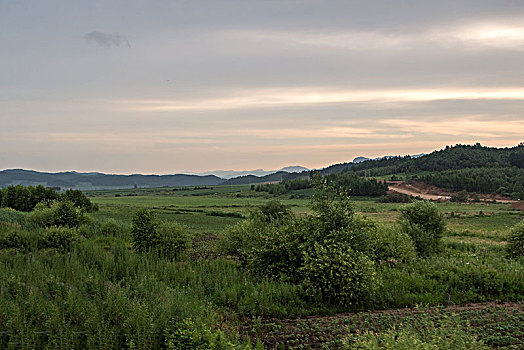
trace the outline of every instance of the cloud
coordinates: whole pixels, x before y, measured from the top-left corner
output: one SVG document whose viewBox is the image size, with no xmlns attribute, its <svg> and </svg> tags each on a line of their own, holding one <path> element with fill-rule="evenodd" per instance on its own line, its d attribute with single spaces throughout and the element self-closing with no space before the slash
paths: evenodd
<svg viewBox="0 0 524 350">
<path fill-rule="evenodd" d="M 476 48 L 483 49 L 487 47 L 497 49 L 520 51 L 524 50 L 524 27 L 521 23 L 523 18 L 508 19 L 506 23 L 499 21 L 474 21 L 463 23 L 445 25 L 441 23 L 437 26 L 421 28 L 414 30 L 357 29 L 313 30 L 254 30 L 224 31 L 217 34 L 223 36 L 227 40 L 239 40 L 244 43 L 243 47 L 258 46 L 264 43 L 272 43 L 280 47 L 284 46 L 293 47 L 321 47 L 335 49 L 348 49 L 354 51 L 379 50 L 384 51 L 413 49 L 418 50 L 422 47 L 433 46 L 452 49 Z"/>
<path fill-rule="evenodd" d="M 106 33 L 97 31 L 93 31 L 84 35 L 85 40 L 91 43 L 95 43 L 97 45 L 101 47 L 107 48 L 116 47 L 126 47 L 131 48 L 129 41 L 125 36 L 118 33 L 117 32 L 113 33 Z"/>
<path fill-rule="evenodd" d="M 133 100 L 115 101 L 119 104 L 123 104 L 125 110 L 141 112 L 197 111 L 226 110 L 284 106 L 292 106 L 343 103 L 368 102 L 382 103 L 387 102 L 424 102 L 446 100 L 524 100 L 524 88 L 516 87 L 482 88 L 448 88 L 430 89 L 426 88 L 404 89 L 347 90 L 341 89 L 328 89 L 321 87 L 317 88 L 279 88 L 244 91 L 220 98 L 181 100 Z"/>
</svg>

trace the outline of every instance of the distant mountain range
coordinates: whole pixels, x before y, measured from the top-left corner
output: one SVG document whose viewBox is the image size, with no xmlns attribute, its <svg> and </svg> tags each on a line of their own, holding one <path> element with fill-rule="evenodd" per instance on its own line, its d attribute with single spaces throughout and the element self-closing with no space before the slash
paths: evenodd
<svg viewBox="0 0 524 350">
<path fill-rule="evenodd" d="M 228 170 L 219 170 L 203 172 L 199 173 L 185 172 L 185 174 L 197 175 L 199 176 L 214 175 L 223 179 L 233 179 L 231 178 L 250 176 L 262 177 L 279 172 L 298 173 L 304 171 L 309 171 L 310 169 L 300 166 L 290 166 L 277 170 L 273 170 L 267 171 L 263 169 L 247 170 L 242 171 Z"/>
<path fill-rule="evenodd" d="M 57 187 L 69 189 L 93 190 L 127 188 L 173 187 L 186 186 L 210 186 L 222 184 L 238 184 L 279 181 L 286 175 L 296 172 L 309 171 L 309 169 L 299 166 L 289 166 L 276 171 L 265 171 L 261 169 L 250 171 L 218 171 L 196 174 L 149 175 L 136 174 L 130 175 L 123 175 L 105 174 L 97 172 L 82 173 L 73 171 L 67 172 L 52 173 L 18 169 L 12 169 L 0 171 L 0 188 L 15 185 Z"/>
<path fill-rule="evenodd" d="M 86 190 L 92 190 L 126 188 L 174 187 L 185 186 L 203 186 L 243 184 L 274 182 L 289 178 L 309 176 L 311 170 L 301 166 L 289 166 L 281 169 L 268 171 L 260 169 L 246 171 L 220 170 L 198 173 L 162 175 L 144 175 L 140 174 L 124 175 L 107 174 L 96 172 L 82 173 L 73 171 L 67 172 L 52 173 L 18 169 L 12 169 L 0 171 L 0 188 L 18 184 L 25 185 L 67 188 Z M 320 170 L 323 174 L 342 171 L 353 165 L 370 160 L 381 160 L 393 158 L 393 156 L 386 156 L 372 159 L 360 156 L 348 163 L 335 164 Z M 410 157 L 415 159 L 425 154 L 421 154 Z"/>
<path fill-rule="evenodd" d="M 143 175 L 139 174 L 127 175 L 117 175 L 97 173 L 64 172 L 56 173 L 49 173 L 18 169 L 11 169 L 9 170 L 0 171 L 0 187 L 6 187 L 10 185 L 42 185 L 48 187 L 70 188 L 86 190 L 126 188 L 141 187 L 188 186 L 194 186 L 217 185 L 225 180 L 214 175 L 202 176 L 181 174 L 171 175 Z"/>
</svg>

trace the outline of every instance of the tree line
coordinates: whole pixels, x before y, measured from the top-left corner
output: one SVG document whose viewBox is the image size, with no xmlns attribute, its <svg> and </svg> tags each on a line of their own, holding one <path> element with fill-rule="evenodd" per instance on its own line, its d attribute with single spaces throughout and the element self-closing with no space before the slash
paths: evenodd
<svg viewBox="0 0 524 350">
<path fill-rule="evenodd" d="M 82 191 L 69 189 L 62 193 L 58 193 L 54 188 L 47 187 L 47 188 L 41 185 L 33 186 L 12 185 L 0 190 L 0 207 L 7 207 L 18 211 L 29 212 L 33 210 L 39 203 L 51 203 L 55 201 L 68 201 L 73 203 L 73 205 L 79 209 L 89 212 L 96 211 L 98 210 L 98 206 L 92 203 Z"/>
<path fill-rule="evenodd" d="M 386 183 L 374 179 L 364 178 L 353 172 L 349 171 L 323 176 L 328 183 L 339 192 L 344 192 L 354 196 L 382 196 L 387 193 L 388 187 Z M 252 185 L 251 189 L 260 192 L 267 192 L 274 195 L 280 195 L 288 193 L 295 190 L 308 189 L 312 188 L 319 181 L 315 178 L 321 175 L 317 173 L 310 173 L 310 178 L 300 178 L 289 180 L 285 180 L 279 183 L 271 184 Z"/>
</svg>

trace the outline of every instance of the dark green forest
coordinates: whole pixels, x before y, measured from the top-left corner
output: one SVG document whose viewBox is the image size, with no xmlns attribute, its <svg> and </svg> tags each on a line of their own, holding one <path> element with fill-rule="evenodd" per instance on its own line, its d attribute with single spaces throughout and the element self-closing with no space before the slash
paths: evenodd
<svg viewBox="0 0 524 350">
<path fill-rule="evenodd" d="M 321 174 L 337 178 L 337 174 L 349 172 L 362 177 L 383 177 L 393 179 L 402 179 L 420 181 L 433 185 L 458 191 L 463 190 L 487 194 L 494 193 L 515 198 L 524 198 L 524 142 L 515 147 L 505 148 L 486 147 L 478 143 L 474 145 L 465 145 L 459 144 L 436 151 L 422 157 L 400 156 L 387 157 L 377 160 L 371 160 L 358 163 L 347 163 L 337 164 L 320 170 Z M 299 174 L 291 174 L 286 177 L 287 181 L 310 175 L 310 173 L 303 173 Z"/>
</svg>

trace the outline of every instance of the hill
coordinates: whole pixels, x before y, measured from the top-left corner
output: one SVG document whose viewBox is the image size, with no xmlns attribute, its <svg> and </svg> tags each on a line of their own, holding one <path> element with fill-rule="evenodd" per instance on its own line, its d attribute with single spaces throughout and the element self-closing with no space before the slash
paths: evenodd
<svg viewBox="0 0 524 350">
<path fill-rule="evenodd" d="M 261 177 L 282 171 L 290 173 L 306 171 L 309 171 L 309 169 L 301 166 L 288 166 L 277 170 L 271 170 L 267 171 L 263 169 L 245 170 L 241 171 L 231 170 L 219 170 L 209 171 L 198 173 L 193 173 L 189 172 L 188 174 L 203 176 L 206 175 L 214 175 L 224 179 L 228 179 L 242 177 L 249 175 L 253 175 L 257 177 Z"/>
<path fill-rule="evenodd" d="M 6 187 L 10 185 L 42 185 L 48 187 L 54 187 L 80 189 L 86 190 L 124 188 L 144 187 L 185 186 L 192 186 L 215 185 L 220 183 L 224 180 L 214 175 L 203 176 L 179 174 L 175 175 L 143 175 L 139 174 L 127 175 L 119 175 L 96 173 L 62 172 L 56 173 L 39 172 L 30 170 L 14 169 L 0 171 L 0 187 Z"/>
<path fill-rule="evenodd" d="M 227 180 L 221 183 L 223 185 L 229 185 L 250 184 L 261 183 L 276 182 L 284 180 L 290 173 L 284 171 L 280 171 L 275 173 L 263 176 L 247 175 L 234 178 Z"/>
<path fill-rule="evenodd" d="M 361 176 L 369 177 L 398 178 L 421 181 L 431 185 L 450 189 L 456 191 L 465 190 L 471 192 L 491 194 L 498 194 L 515 198 L 524 198 L 524 142 L 517 146 L 505 148 L 487 147 L 478 144 L 472 145 L 460 145 L 450 146 L 423 156 L 390 156 L 372 160 L 364 160 L 360 157 L 356 158 L 357 162 L 335 164 L 318 171 L 323 175 L 336 174 L 349 171 Z M 302 177 L 309 177 L 311 172 L 304 172 L 299 174 L 290 174 L 284 179 L 291 180 Z"/>
</svg>

